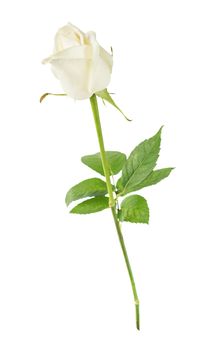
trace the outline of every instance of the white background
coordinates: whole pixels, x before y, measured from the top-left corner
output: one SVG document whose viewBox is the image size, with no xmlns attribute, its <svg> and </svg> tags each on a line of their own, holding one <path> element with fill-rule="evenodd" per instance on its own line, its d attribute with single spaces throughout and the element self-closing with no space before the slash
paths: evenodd
<svg viewBox="0 0 221 350">
<path fill-rule="evenodd" d="M 220 172 L 221 63 L 220 38 L 221 29 L 219 1 L 186 0 L 182 1 L 81 1 L 20 1 L 6 1 L 1 9 L 1 53 L 0 150 L 1 154 L 0 191 L 1 238 L 0 247 L 0 350 L 138 349 L 163 350 L 221 349 L 221 294 L 220 271 L 221 264 L 220 185 Z M 129 124 L 114 108 L 101 106 L 102 121 L 106 146 L 110 150 L 119 150 L 128 154 L 140 141 L 151 136 L 164 124 L 161 155 L 158 163 L 159 167 L 175 166 L 176 169 L 168 179 L 141 192 L 148 200 L 151 216 L 149 225 L 123 224 L 124 235 L 135 276 L 141 304 L 141 331 L 137 332 L 135 327 L 133 299 L 126 270 L 110 213 L 106 211 L 85 217 L 69 215 L 64 202 L 66 191 L 80 180 L 97 175 L 79 161 L 82 155 L 97 152 L 98 148 L 89 101 L 75 102 L 68 98 L 51 97 L 39 105 L 39 96 L 45 92 L 62 92 L 59 82 L 53 77 L 49 66 L 42 66 L 40 61 L 51 53 L 55 31 L 69 21 L 78 26 L 84 31 L 93 30 L 97 32 L 97 39 L 108 51 L 111 45 L 114 50 L 114 68 L 109 90 L 116 93 L 115 99 L 128 116 L 134 119 Z"/>
</svg>

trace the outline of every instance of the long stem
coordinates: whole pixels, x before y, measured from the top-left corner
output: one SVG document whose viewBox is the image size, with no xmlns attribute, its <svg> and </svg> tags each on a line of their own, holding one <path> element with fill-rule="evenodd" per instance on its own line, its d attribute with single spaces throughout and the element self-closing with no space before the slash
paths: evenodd
<svg viewBox="0 0 221 350">
<path fill-rule="evenodd" d="M 90 101 L 93 113 L 98 140 L 100 149 L 101 159 L 103 167 L 106 180 L 109 197 L 109 205 L 111 209 L 116 228 L 120 244 L 123 254 L 128 272 L 129 276 L 134 297 L 135 308 L 136 314 L 136 326 L 139 331 L 140 327 L 139 304 L 138 294 L 137 294 L 136 287 L 132 271 L 127 252 L 122 233 L 119 220 L 118 221 L 116 210 L 116 206 L 114 198 L 112 186 L 110 178 L 110 174 L 104 144 L 102 132 L 96 95 L 94 93 L 90 99 Z"/>
</svg>

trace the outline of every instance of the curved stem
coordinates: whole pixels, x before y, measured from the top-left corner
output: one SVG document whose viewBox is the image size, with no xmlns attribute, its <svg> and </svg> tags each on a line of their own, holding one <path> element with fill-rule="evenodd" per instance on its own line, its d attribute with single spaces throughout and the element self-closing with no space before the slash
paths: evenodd
<svg viewBox="0 0 221 350">
<path fill-rule="evenodd" d="M 91 96 L 90 101 L 93 113 L 97 134 L 100 150 L 102 164 L 106 180 L 107 187 L 109 196 L 109 205 L 111 209 L 117 232 L 120 244 L 123 254 L 128 272 L 129 276 L 134 297 L 135 308 L 136 314 L 136 326 L 139 331 L 140 327 L 139 304 L 138 294 L 137 294 L 136 287 L 132 271 L 127 252 L 122 233 L 119 220 L 118 219 L 116 211 L 116 206 L 111 182 L 110 177 L 110 173 L 104 145 L 99 113 L 96 96 L 95 94 Z"/>
</svg>

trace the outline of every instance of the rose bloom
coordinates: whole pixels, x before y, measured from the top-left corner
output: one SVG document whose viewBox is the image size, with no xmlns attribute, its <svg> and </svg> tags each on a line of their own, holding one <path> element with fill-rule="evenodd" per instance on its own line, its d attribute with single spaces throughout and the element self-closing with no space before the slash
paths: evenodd
<svg viewBox="0 0 221 350">
<path fill-rule="evenodd" d="M 71 97 L 75 99 L 83 99 L 90 98 L 93 94 L 106 88 L 110 81 L 112 69 L 113 61 L 112 55 L 105 51 L 98 43 L 96 39 L 96 34 L 93 32 L 84 33 L 72 24 L 67 24 L 67 25 L 59 29 L 55 37 L 54 53 L 43 61 L 43 63 L 50 63 L 54 74 L 60 81 L 64 91 Z"/>
</svg>

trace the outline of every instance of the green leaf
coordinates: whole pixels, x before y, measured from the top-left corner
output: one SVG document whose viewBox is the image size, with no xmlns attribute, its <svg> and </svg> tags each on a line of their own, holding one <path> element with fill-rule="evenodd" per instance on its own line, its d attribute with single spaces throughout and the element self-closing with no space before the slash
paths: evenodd
<svg viewBox="0 0 221 350">
<path fill-rule="evenodd" d="M 154 185 L 158 183 L 169 176 L 171 172 L 174 168 L 162 168 L 164 169 L 160 169 L 152 171 L 147 177 L 147 178 L 142 181 L 135 190 L 141 189 L 141 188 Z"/>
<path fill-rule="evenodd" d="M 107 197 L 101 196 L 103 197 L 95 197 L 91 199 L 89 199 L 79 204 L 73 208 L 70 212 L 70 213 L 79 214 L 88 214 L 93 213 L 104 210 L 105 209 L 109 207 L 109 198 Z"/>
<path fill-rule="evenodd" d="M 162 126 L 160 129 L 154 136 L 147 140 L 145 140 L 141 143 L 133 150 L 128 159 L 124 165 L 122 171 L 122 175 L 117 184 L 122 196 L 130 192 L 135 188 L 142 182 L 143 182 L 152 171 L 156 164 L 159 155 L 161 139 L 161 134 Z"/>
<path fill-rule="evenodd" d="M 121 171 L 124 164 L 125 164 L 126 160 L 126 155 L 120 152 L 114 151 L 106 151 L 106 154 L 107 158 L 110 168 L 110 173 L 115 175 Z M 97 154 L 87 155 L 82 157 L 81 160 L 83 163 L 97 172 L 104 176 L 104 173 L 101 158 L 100 153 L 95 153 Z"/>
<path fill-rule="evenodd" d="M 83 198 L 87 197 L 100 196 L 107 194 L 107 188 L 106 183 L 102 180 L 98 178 L 91 178 L 86 180 L 85 180 L 72 187 L 67 193 L 65 200 L 67 206 L 73 201 Z"/>
<path fill-rule="evenodd" d="M 110 94 L 107 90 L 108 89 L 104 89 L 104 90 L 97 92 L 96 91 L 96 95 L 109 103 L 113 106 L 125 117 L 127 121 L 131 121 L 132 120 L 128 118 L 116 104 L 112 98 Z"/>
<path fill-rule="evenodd" d="M 116 186 L 119 193 L 120 191 L 121 195 L 123 194 L 121 192 L 123 192 L 122 178 L 119 178 L 116 185 Z"/>
<path fill-rule="evenodd" d="M 152 171 L 144 180 L 132 188 L 131 189 L 129 192 L 136 191 L 141 189 L 145 187 L 151 186 L 156 184 L 170 175 L 171 171 L 175 168 L 162 168 L 164 169 L 160 169 Z M 119 184 L 120 186 L 120 183 Z"/>
<path fill-rule="evenodd" d="M 144 223 L 148 224 L 149 220 L 149 210 L 146 199 L 144 197 L 137 195 L 131 195 L 123 200 L 121 204 L 121 209 L 119 213 L 119 217 L 120 221 L 125 221 L 133 223 Z"/>
</svg>

